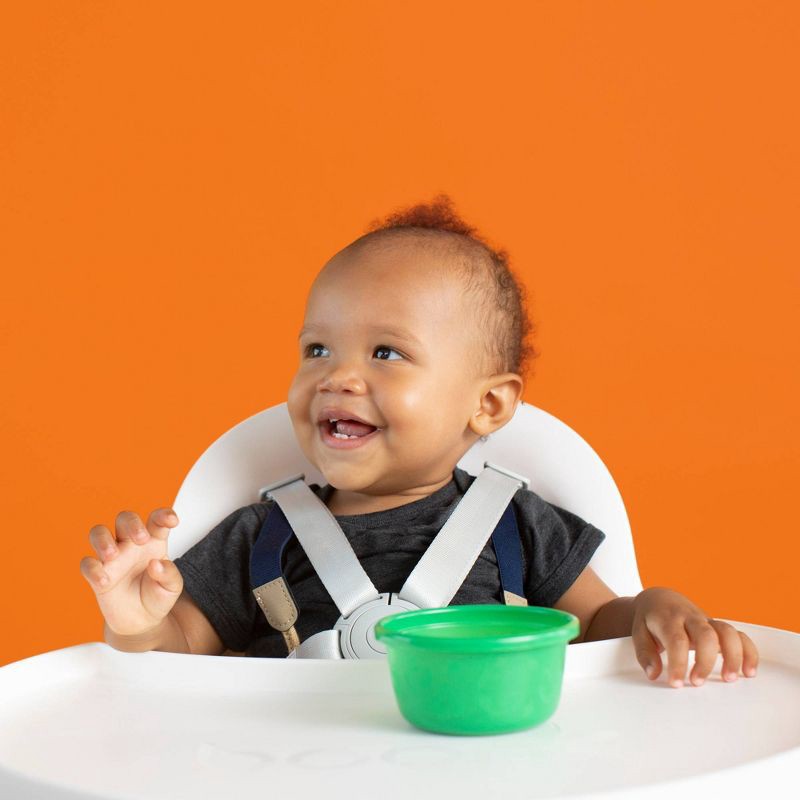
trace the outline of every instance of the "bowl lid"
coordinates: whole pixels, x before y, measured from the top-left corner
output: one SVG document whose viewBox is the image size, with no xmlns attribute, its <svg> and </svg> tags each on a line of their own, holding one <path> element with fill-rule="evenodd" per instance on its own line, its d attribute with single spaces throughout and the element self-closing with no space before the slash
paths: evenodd
<svg viewBox="0 0 800 800">
<path fill-rule="evenodd" d="M 390 648 L 394 644 L 445 652 L 495 653 L 519 650 L 526 650 L 568 642 L 580 633 L 579 619 L 570 613 L 555 609 L 535 606 L 461 605 L 399 613 L 379 621 L 375 629 L 375 636 Z"/>
</svg>

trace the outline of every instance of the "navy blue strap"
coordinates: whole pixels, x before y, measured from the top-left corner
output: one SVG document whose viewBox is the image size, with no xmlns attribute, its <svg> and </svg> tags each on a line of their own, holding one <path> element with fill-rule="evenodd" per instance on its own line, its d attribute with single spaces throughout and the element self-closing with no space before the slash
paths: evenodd
<svg viewBox="0 0 800 800">
<path fill-rule="evenodd" d="M 250 575 L 251 589 L 255 589 L 270 581 L 282 576 L 281 560 L 284 549 L 289 540 L 293 535 L 293 531 L 279 505 L 275 502 L 261 528 L 251 555 L 250 566 Z"/>
<path fill-rule="evenodd" d="M 255 589 L 270 581 L 282 576 L 281 560 L 283 552 L 293 532 L 279 505 L 275 502 L 262 526 L 251 556 L 250 569 L 251 589 Z M 525 598 L 524 589 L 521 542 L 515 514 L 510 502 L 492 534 L 492 542 L 496 555 L 500 574 L 501 592 L 507 591 Z"/>
<path fill-rule="evenodd" d="M 522 559 L 521 540 L 512 503 L 509 503 L 492 534 L 492 542 L 497 559 L 500 575 L 501 591 L 507 591 L 524 598 L 523 568 Z"/>
</svg>

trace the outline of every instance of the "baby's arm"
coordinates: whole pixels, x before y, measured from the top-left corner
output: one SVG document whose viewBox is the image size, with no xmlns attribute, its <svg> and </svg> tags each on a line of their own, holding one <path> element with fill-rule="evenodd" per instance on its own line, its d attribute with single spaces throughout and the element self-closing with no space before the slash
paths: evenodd
<svg viewBox="0 0 800 800">
<path fill-rule="evenodd" d="M 576 643 L 586 641 L 631 636 L 634 598 L 625 597 L 620 598 L 603 582 L 591 568 L 587 566 L 566 592 L 553 607 L 574 614 L 580 620 L 580 633 L 572 642 Z M 586 639 L 590 626 L 592 626 L 592 639 Z M 605 608 L 604 614 L 599 613 Z"/>
</svg>

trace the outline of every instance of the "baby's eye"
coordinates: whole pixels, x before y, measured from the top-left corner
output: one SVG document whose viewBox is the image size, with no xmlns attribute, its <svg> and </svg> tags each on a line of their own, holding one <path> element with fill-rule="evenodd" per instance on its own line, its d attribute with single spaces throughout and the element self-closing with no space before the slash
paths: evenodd
<svg viewBox="0 0 800 800">
<path fill-rule="evenodd" d="M 313 353 L 317 348 L 325 350 L 326 349 L 323 345 L 316 343 L 308 345 L 305 349 L 305 355 L 309 357 L 314 357 Z"/>
<path fill-rule="evenodd" d="M 378 346 L 375 350 L 376 353 L 383 351 L 396 353 L 400 358 L 404 358 L 400 353 L 392 348 L 385 346 Z M 384 358 L 382 360 L 394 360 L 396 359 Z"/>
</svg>

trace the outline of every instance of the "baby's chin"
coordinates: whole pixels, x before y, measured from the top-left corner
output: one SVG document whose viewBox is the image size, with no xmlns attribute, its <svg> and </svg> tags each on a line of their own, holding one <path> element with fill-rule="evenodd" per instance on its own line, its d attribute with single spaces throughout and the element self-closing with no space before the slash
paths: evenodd
<svg viewBox="0 0 800 800">
<path fill-rule="evenodd" d="M 342 468 L 325 468 L 315 465 L 322 474 L 327 484 L 339 491 L 379 495 L 383 493 L 379 485 L 362 473 L 356 467 Z"/>
</svg>

